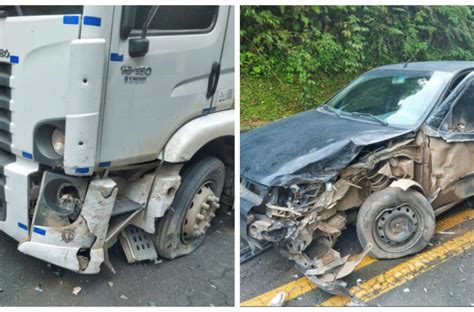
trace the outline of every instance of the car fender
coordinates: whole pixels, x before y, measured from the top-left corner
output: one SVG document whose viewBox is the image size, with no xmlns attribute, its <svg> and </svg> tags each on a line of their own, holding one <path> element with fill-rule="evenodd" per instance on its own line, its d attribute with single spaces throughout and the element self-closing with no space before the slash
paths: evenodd
<svg viewBox="0 0 474 312">
<path fill-rule="evenodd" d="M 422 186 L 417 182 L 413 180 L 409 179 L 400 179 L 393 181 L 390 185 L 390 187 L 397 187 L 405 191 L 409 190 L 410 189 L 414 189 L 418 191 L 422 194 L 426 196 L 425 192 Z"/>
</svg>

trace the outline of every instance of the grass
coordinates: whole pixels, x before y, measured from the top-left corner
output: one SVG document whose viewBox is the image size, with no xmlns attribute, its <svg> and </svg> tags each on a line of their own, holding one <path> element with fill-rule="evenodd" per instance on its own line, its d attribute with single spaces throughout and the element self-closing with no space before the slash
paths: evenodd
<svg viewBox="0 0 474 312">
<path fill-rule="evenodd" d="M 241 80 L 240 111 L 241 131 L 246 131 L 276 120 L 281 119 L 302 111 L 313 108 L 323 103 L 351 80 L 355 76 L 343 75 L 335 76 L 330 79 L 321 78 L 317 80 L 315 86 L 310 90 L 312 102 L 318 104 L 309 105 L 304 103 L 301 99 L 301 95 L 304 89 L 302 85 L 297 83 L 290 84 L 281 79 L 262 77 L 258 77 L 247 75 L 242 75 Z"/>
</svg>

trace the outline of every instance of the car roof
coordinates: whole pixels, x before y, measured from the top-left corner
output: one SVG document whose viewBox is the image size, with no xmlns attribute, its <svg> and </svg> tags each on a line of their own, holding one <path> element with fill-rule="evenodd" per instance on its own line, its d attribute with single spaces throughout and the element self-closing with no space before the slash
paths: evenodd
<svg viewBox="0 0 474 312">
<path fill-rule="evenodd" d="M 408 63 L 405 68 L 405 63 L 394 64 L 382 66 L 374 69 L 386 69 L 409 70 L 435 71 L 438 71 L 454 73 L 468 69 L 474 69 L 474 61 L 430 61 L 428 62 L 418 62 Z"/>
</svg>

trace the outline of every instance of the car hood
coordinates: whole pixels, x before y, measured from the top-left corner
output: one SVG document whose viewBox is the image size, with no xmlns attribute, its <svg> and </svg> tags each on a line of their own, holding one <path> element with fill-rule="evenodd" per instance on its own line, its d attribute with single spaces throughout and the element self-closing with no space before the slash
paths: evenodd
<svg viewBox="0 0 474 312">
<path fill-rule="evenodd" d="M 405 134 L 416 129 L 400 129 L 368 122 L 343 117 L 339 117 L 332 113 L 320 111 L 320 109 L 313 109 L 267 125 L 263 127 L 241 134 L 241 177 L 266 186 L 286 186 L 296 183 L 328 181 L 349 164 L 360 152 L 366 146 L 385 141 Z"/>
</svg>

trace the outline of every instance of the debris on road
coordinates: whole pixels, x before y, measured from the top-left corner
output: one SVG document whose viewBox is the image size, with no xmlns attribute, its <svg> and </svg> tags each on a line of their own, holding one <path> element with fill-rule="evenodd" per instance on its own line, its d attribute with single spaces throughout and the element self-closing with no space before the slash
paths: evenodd
<svg viewBox="0 0 474 312">
<path fill-rule="evenodd" d="M 452 297 L 454 296 L 453 292 L 449 292 L 449 296 Z"/>
<path fill-rule="evenodd" d="M 426 287 L 425 289 L 424 287 L 424 292 L 427 293 L 428 292 Z"/>
<path fill-rule="evenodd" d="M 283 306 L 284 300 L 285 302 L 286 294 L 285 292 L 279 292 L 276 296 L 272 298 L 268 304 L 269 307 L 279 307 Z"/>
<path fill-rule="evenodd" d="M 362 279 L 360 278 L 356 280 L 357 285 L 360 285 L 362 283 Z"/>
<path fill-rule="evenodd" d="M 35 290 L 38 292 L 42 293 L 43 291 L 42 286 L 41 288 L 41 284 L 39 284 L 36 288 L 35 286 Z"/>
<path fill-rule="evenodd" d="M 406 293 L 410 292 L 410 289 L 409 288 L 405 288 L 404 287 L 403 292 Z"/>
<path fill-rule="evenodd" d="M 161 264 L 162 262 L 162 260 L 158 258 L 157 257 L 154 261 L 155 266 L 157 264 Z"/>
<path fill-rule="evenodd" d="M 217 287 L 215 285 L 211 284 L 210 285 L 211 287 L 215 289 L 217 289 Z"/>
<path fill-rule="evenodd" d="M 2 287 L 1 289 L 0 287 L 0 293 L 4 292 L 3 291 Z"/>
<path fill-rule="evenodd" d="M 128 300 L 128 297 L 124 295 L 121 295 L 120 298 L 124 300 Z"/>
<path fill-rule="evenodd" d="M 109 281 L 108 284 L 110 288 L 113 288 L 114 284 L 112 281 Z"/>
<path fill-rule="evenodd" d="M 81 291 L 83 289 L 80 287 L 77 287 L 73 288 L 73 289 L 72 293 L 77 296 Z"/>
<path fill-rule="evenodd" d="M 437 233 L 441 234 L 448 235 L 454 235 L 457 233 L 453 232 L 440 231 Z"/>
</svg>

